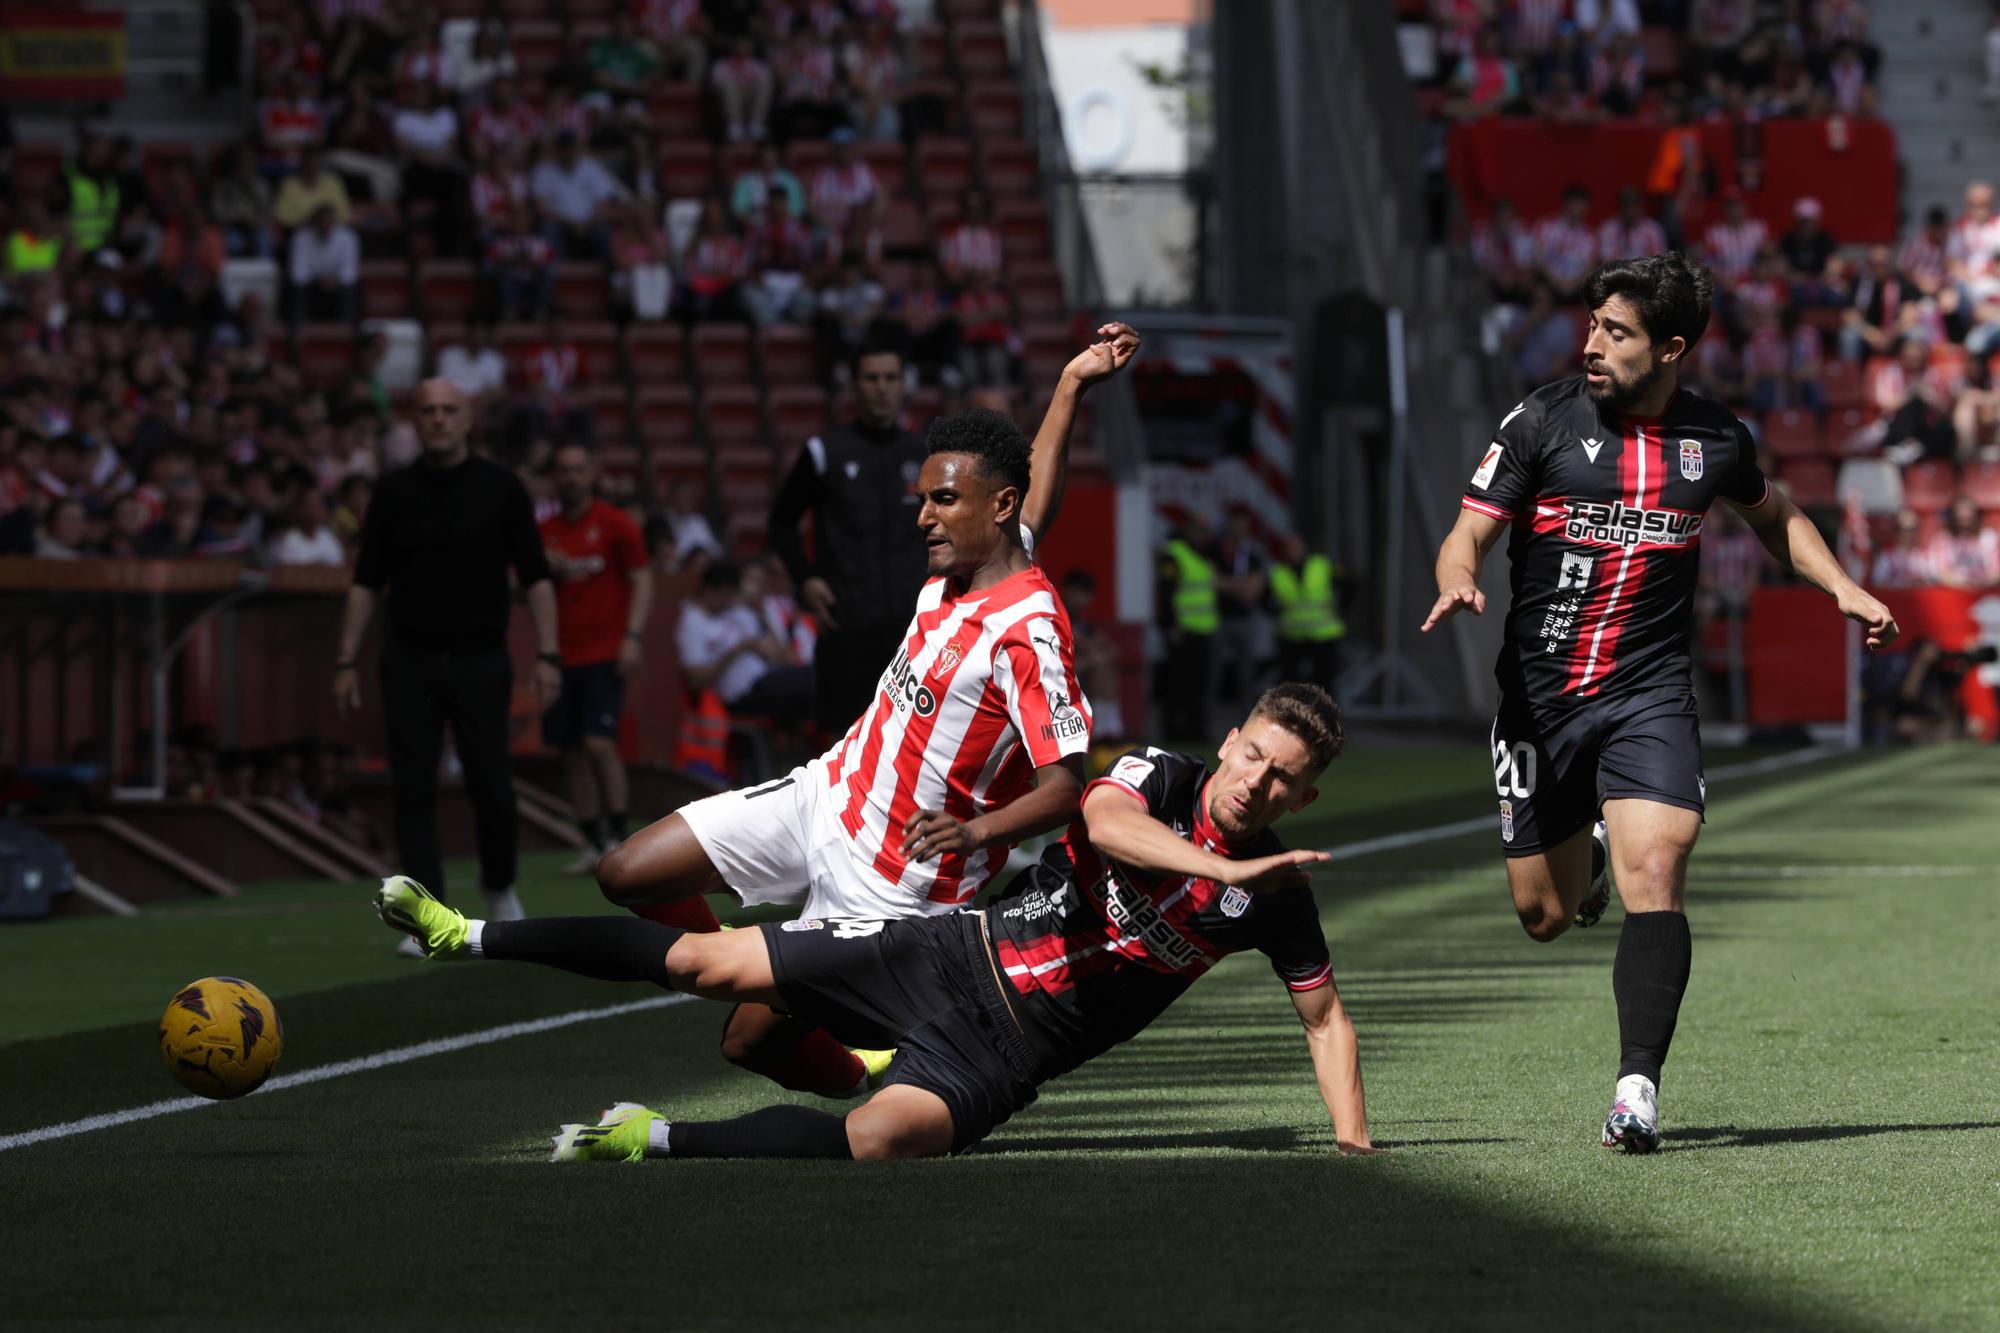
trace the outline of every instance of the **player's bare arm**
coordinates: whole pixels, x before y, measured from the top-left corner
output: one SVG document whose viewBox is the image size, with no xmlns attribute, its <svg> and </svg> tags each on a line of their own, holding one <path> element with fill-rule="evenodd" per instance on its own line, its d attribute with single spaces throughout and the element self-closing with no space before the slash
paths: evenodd
<svg viewBox="0 0 2000 1333">
<path fill-rule="evenodd" d="M 1065 367 L 1031 448 L 1031 485 L 1022 506 L 1022 519 L 1038 541 L 1047 533 L 1059 511 L 1065 489 L 1069 437 L 1082 396 L 1092 385 L 1115 374 L 1128 365 L 1141 344 L 1140 336 L 1128 324 L 1107 322 L 1096 330 L 1096 340 Z"/>
<path fill-rule="evenodd" d="M 1315 1076 L 1334 1125 L 1337 1145 L 1344 1155 L 1371 1155 L 1380 1151 L 1372 1145 L 1367 1123 L 1357 1035 L 1331 976 L 1325 985 L 1308 990 L 1291 992 L 1293 1003 L 1305 1031 Z"/>
<path fill-rule="evenodd" d="M 1485 557 L 1507 529 L 1505 522 L 1469 509 L 1461 509 L 1456 523 L 1440 548 L 1436 569 L 1439 597 L 1421 628 L 1425 633 L 1462 610 L 1470 609 L 1474 615 L 1482 615 L 1487 601 L 1478 587 L 1479 571 Z"/>
<path fill-rule="evenodd" d="M 1875 651 L 1887 646 L 1897 638 L 1900 629 L 1886 606 L 1849 578 L 1811 520 L 1786 496 L 1774 489 L 1764 504 L 1754 507 L 1733 505 L 1777 562 L 1835 599 L 1841 614 L 1865 627 L 1867 648 Z"/>
<path fill-rule="evenodd" d="M 1113 785 L 1102 785 L 1088 795 L 1083 804 L 1083 815 L 1091 844 L 1111 859 L 1145 873 L 1184 875 L 1239 887 L 1253 893 L 1273 891 L 1305 883 L 1306 867 L 1329 859 L 1325 852 L 1296 850 L 1238 862 L 1203 850 L 1148 813 L 1139 799 Z"/>
<path fill-rule="evenodd" d="M 1037 768 L 1035 790 L 1006 805 L 975 818 L 962 821 L 942 810 L 918 810 L 905 821 L 903 855 L 922 862 L 949 853 L 966 854 L 992 846 L 1010 847 L 1026 839 L 1067 825 L 1076 818 L 1083 786 L 1083 770 L 1080 756 Z"/>
</svg>

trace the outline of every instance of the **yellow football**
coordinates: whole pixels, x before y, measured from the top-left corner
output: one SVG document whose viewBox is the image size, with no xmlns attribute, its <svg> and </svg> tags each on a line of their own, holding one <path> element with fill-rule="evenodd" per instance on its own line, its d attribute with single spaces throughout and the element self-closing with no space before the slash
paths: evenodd
<svg viewBox="0 0 2000 1333">
<path fill-rule="evenodd" d="M 208 977 L 183 987 L 168 1005 L 160 1023 L 160 1049 L 168 1071 L 186 1090 L 210 1099 L 228 1099 L 242 1096 L 262 1085 L 278 1063 L 283 1043 L 282 1026 L 271 1000 L 254 985 L 234 977 Z"/>
</svg>

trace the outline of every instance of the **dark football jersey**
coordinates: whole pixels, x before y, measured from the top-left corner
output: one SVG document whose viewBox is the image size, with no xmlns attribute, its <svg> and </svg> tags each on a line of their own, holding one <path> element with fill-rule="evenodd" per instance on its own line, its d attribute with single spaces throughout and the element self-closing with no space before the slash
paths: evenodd
<svg viewBox="0 0 2000 1333">
<path fill-rule="evenodd" d="M 988 929 L 1009 1000 L 1050 1076 L 1071 1069 L 1142 1030 L 1194 982 L 1227 954 L 1253 949 L 1264 951 L 1289 989 L 1306 991 L 1330 982 L 1330 958 L 1312 891 L 1302 886 L 1259 895 L 1204 879 L 1143 873 L 1099 855 L 1079 823 L 986 909 Z M 1268 829 L 1241 848 L 1228 846 L 1208 816 L 1204 798 L 1210 771 L 1194 756 L 1146 748 L 1131 750 L 1088 789 L 1110 786 L 1141 802 L 1148 813 L 1204 849 L 1237 860 L 1277 854 L 1285 847 Z"/>
<path fill-rule="evenodd" d="M 1581 375 L 1542 387 L 1505 415 L 1462 500 L 1463 507 L 1512 524 L 1509 546 L 1512 600 L 1496 674 L 1504 691 L 1537 704 L 1567 705 L 1602 694 L 1689 682 L 1699 540 L 1706 512 L 1718 496 L 1750 508 L 1765 504 L 1771 494 L 1746 428 L 1727 409 L 1683 389 L 1658 419 L 1623 417 L 1593 402 Z"/>
</svg>

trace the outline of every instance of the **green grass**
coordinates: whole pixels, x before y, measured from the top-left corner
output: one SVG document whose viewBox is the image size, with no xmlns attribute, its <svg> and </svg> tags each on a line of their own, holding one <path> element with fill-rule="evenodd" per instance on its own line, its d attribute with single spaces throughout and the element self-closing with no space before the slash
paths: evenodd
<svg viewBox="0 0 2000 1333">
<path fill-rule="evenodd" d="M 678 1329 L 885 1327 L 2000 1329 L 2000 1041 L 1994 1030 L 2000 751 L 1959 748 L 1847 758 L 1721 786 L 1690 878 L 1696 966 L 1663 1092 L 1668 1150 L 1633 1160 L 1594 1147 L 1617 1055 L 1608 976 L 1619 921 L 1539 947 L 1513 923 L 1491 833 L 1336 863 L 1318 882 L 1340 980 L 1361 1032 L 1379 1158 L 1336 1157 L 1284 993 L 1255 956 L 1229 961 L 1137 1040 L 1059 1082 L 968 1159 L 878 1166 L 696 1162 L 553 1170 L 542 1161 L 554 1125 L 629 1096 L 693 1117 L 733 1114 L 782 1097 L 716 1057 L 721 1010 L 698 1004 L 596 1022 L 0 1154 L 0 1220 L 10 1281 L 4 1317 L 133 1327 L 648 1325 Z M 158 1065 L 152 1025 L 176 986 L 211 971 L 249 976 L 282 1007 L 290 1072 L 444 1035 L 655 994 L 523 967 L 429 967 L 394 958 L 360 888 L 291 885 L 130 920 L 76 920 L 0 931 L 0 1135 L 173 1095 Z M 1486 813 L 1493 798 L 1475 748 L 1354 753 L 1291 840 L 1327 845 Z M 594 890 L 554 876 L 554 857 L 533 859 L 523 894 L 536 912 L 597 911 Z"/>
</svg>

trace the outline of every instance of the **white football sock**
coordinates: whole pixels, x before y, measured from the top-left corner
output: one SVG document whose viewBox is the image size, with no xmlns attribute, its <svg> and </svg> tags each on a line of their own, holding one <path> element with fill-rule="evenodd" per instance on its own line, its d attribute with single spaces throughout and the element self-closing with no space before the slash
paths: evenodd
<svg viewBox="0 0 2000 1333">
<path fill-rule="evenodd" d="M 663 1120 L 655 1120 L 648 1126 L 648 1155 L 663 1156 L 670 1156 L 670 1123 Z"/>
<path fill-rule="evenodd" d="M 467 920 L 467 952 L 470 957 L 484 957 L 482 944 L 484 920 Z"/>
</svg>

